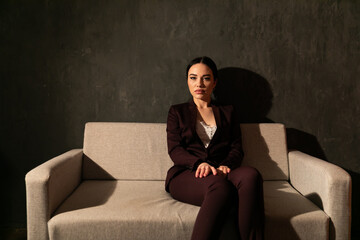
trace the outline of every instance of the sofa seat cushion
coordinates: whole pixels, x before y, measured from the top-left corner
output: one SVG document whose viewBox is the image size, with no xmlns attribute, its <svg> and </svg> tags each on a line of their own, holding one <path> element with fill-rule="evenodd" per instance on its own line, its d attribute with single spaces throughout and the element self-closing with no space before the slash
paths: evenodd
<svg viewBox="0 0 360 240">
<path fill-rule="evenodd" d="M 192 229 L 199 207 L 186 204 L 173 200 L 169 194 L 164 190 L 164 181 L 100 181 L 88 180 L 81 183 L 75 191 L 58 209 L 48 223 L 50 239 L 85 239 L 89 240 L 94 239 L 130 239 L 134 240 L 147 239 L 177 239 L 181 240 L 186 239 L 190 239 Z"/>
<path fill-rule="evenodd" d="M 164 191 L 164 181 L 101 181 L 88 180 L 82 182 L 78 188 L 62 203 L 48 223 L 50 239 L 127 239 L 131 240 L 144 239 L 164 239 L 190 239 L 192 229 L 199 207 L 182 203 L 172 199 L 170 195 Z M 328 217 L 311 202 L 296 191 L 285 181 L 264 181 L 266 225 L 265 233 L 266 239 L 307 239 L 311 235 L 311 239 L 326 239 L 328 226 Z"/>
<path fill-rule="evenodd" d="M 303 239 L 329 239 L 329 218 L 322 210 L 309 200 L 296 191 L 287 181 L 264 181 L 264 188 L 265 212 L 265 233 L 266 239 Z"/>
</svg>

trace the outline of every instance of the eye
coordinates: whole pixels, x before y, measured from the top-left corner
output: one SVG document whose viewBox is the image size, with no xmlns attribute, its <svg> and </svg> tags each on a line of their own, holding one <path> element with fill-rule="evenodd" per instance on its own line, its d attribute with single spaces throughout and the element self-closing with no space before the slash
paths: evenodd
<svg viewBox="0 0 360 240">
<path fill-rule="evenodd" d="M 205 77 L 204 80 L 209 81 L 212 79 L 209 77 Z"/>
<path fill-rule="evenodd" d="M 190 77 L 191 80 L 196 80 L 196 77 L 192 77 L 194 76 Z"/>
</svg>

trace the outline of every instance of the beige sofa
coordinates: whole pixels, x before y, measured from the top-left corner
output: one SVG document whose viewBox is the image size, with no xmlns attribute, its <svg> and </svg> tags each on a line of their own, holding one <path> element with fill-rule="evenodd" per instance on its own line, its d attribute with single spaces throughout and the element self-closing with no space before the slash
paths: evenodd
<svg viewBox="0 0 360 240">
<path fill-rule="evenodd" d="M 166 132 L 166 125 L 161 123 L 86 123 L 83 149 L 72 150 L 50 160 L 30 171 L 26 176 L 28 240 L 56 239 L 95 240 L 112 239 L 139 240 L 189 240 L 199 207 L 176 201 L 164 190 L 164 180 L 167 170 L 173 164 L 167 155 Z M 265 236 L 267 240 L 274 239 L 350 239 L 351 179 L 344 170 L 332 164 L 297 151 L 287 151 L 285 128 L 283 124 L 242 124 L 243 144 L 245 154 L 244 165 L 252 165 L 262 173 L 264 180 L 265 212 L 266 216 Z M 221 239 L 237 239 L 235 232 L 235 214 L 230 214 Z"/>
</svg>

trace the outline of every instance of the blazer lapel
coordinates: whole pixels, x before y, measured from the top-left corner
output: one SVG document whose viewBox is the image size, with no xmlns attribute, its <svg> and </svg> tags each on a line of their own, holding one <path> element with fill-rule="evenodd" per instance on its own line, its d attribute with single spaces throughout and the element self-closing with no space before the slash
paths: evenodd
<svg viewBox="0 0 360 240">
<path fill-rule="evenodd" d="M 212 107 L 216 123 L 217 127 L 219 128 L 221 126 L 221 122 L 220 111 L 218 106 L 213 105 Z"/>
<path fill-rule="evenodd" d="M 221 131 L 221 125 L 222 125 L 220 113 L 219 107 L 215 105 L 212 105 L 212 107 L 216 123 L 217 128 L 215 133 L 209 144 L 208 148 L 210 148 L 213 143 L 214 142 L 215 142 L 217 137 L 219 136 L 219 132 Z"/>
<path fill-rule="evenodd" d="M 194 102 L 192 101 L 190 101 L 189 106 L 189 112 L 191 128 L 192 134 L 195 136 L 197 136 L 196 128 L 197 114 L 197 108 Z"/>
</svg>

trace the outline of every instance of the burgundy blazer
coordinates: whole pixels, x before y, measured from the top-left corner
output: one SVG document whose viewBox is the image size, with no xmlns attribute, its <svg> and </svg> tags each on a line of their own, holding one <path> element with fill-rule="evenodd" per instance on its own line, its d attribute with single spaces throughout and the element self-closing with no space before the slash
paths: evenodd
<svg viewBox="0 0 360 240">
<path fill-rule="evenodd" d="M 197 108 L 192 99 L 191 102 L 179 104 L 171 106 L 168 114 L 167 125 L 167 136 L 168 152 L 175 165 L 168 170 L 165 184 L 167 192 L 170 180 L 183 171 L 187 169 L 195 171 L 200 163 L 206 162 L 215 167 L 222 165 L 228 166 L 231 170 L 241 165 L 243 157 L 241 138 L 240 124 L 236 119 L 233 107 L 229 105 L 227 106 L 220 106 L 212 104 L 214 114 L 217 126 L 217 129 L 209 145 L 206 149 L 196 132 Z"/>
</svg>

